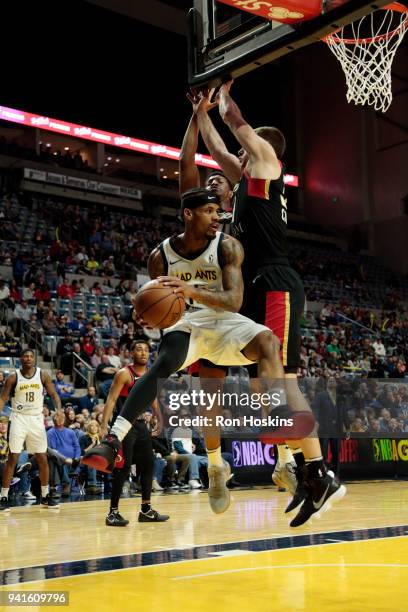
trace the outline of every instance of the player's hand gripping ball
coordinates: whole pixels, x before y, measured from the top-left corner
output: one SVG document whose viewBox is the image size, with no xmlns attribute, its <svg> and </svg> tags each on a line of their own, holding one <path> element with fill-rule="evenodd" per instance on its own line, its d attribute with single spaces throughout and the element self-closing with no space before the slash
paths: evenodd
<svg viewBox="0 0 408 612">
<path fill-rule="evenodd" d="M 165 286 L 160 281 L 155 279 L 142 286 L 132 301 L 135 313 L 134 317 L 136 321 L 142 321 L 143 325 L 153 328 L 164 329 L 170 327 L 179 321 L 185 310 L 185 302 L 183 293 L 174 293 L 174 287 Z"/>
</svg>

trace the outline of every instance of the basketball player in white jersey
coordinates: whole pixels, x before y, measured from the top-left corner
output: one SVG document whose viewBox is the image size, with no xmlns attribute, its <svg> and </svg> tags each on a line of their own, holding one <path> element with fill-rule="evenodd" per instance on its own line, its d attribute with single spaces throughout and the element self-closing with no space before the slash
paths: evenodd
<svg viewBox="0 0 408 612">
<path fill-rule="evenodd" d="M 179 190 L 181 195 L 188 190 L 200 186 L 200 175 L 195 158 L 197 152 L 199 135 L 199 129 L 197 113 L 193 112 L 183 138 L 179 161 Z M 231 234 L 232 211 L 233 205 L 233 192 L 234 184 L 220 168 L 211 172 L 205 182 L 206 187 L 217 194 L 220 198 L 220 204 L 223 212 L 220 216 L 221 231 L 227 234 Z M 277 443 L 278 461 L 272 476 L 273 481 L 280 487 L 287 488 L 293 497 L 298 486 L 295 474 L 294 457 L 286 444 Z M 194 375 L 198 371 L 204 390 L 210 392 L 217 389 L 221 389 L 223 385 L 222 381 L 228 373 L 228 367 L 220 368 L 205 360 L 201 360 L 189 368 L 189 373 Z M 208 456 L 212 451 L 220 446 L 221 429 L 214 427 L 207 431 L 206 439 Z M 200 96 L 195 92 L 191 91 L 187 96 L 194 108 L 201 102 Z M 211 412 L 211 416 L 215 416 L 221 413 L 220 407 L 215 404 Z M 246 297 L 244 289 L 244 307 Z M 213 106 L 209 101 L 209 107 Z"/>
<path fill-rule="evenodd" d="M 11 394 L 13 396 L 10 420 L 9 439 L 9 445 L 10 453 L 4 470 L 0 498 L 0 511 L 9 511 L 8 497 L 10 484 L 21 452 L 25 442 L 28 454 L 34 454 L 38 462 L 41 486 L 41 496 L 40 505 L 46 508 L 58 508 L 58 504 L 49 495 L 49 471 L 47 455 L 47 439 L 43 415 L 43 406 L 44 388 L 52 399 L 56 409 L 61 411 L 61 404 L 60 399 L 48 374 L 35 365 L 35 354 L 31 349 L 27 349 L 20 354 L 21 368 L 7 378 L 3 391 L 0 397 L 0 413 Z"/>
<path fill-rule="evenodd" d="M 130 430 L 135 419 L 144 412 L 157 395 L 159 382 L 167 379 L 171 374 L 188 366 L 199 359 L 207 359 L 216 365 L 246 365 L 250 363 L 258 363 L 258 377 L 267 381 L 283 380 L 283 369 L 279 355 L 280 343 L 267 327 L 256 323 L 238 313 L 243 300 L 243 282 L 241 270 L 243 251 L 239 242 L 234 238 L 219 232 L 220 197 L 206 189 L 197 188 L 188 191 L 182 195 L 182 207 L 185 229 L 182 234 L 166 240 L 153 251 L 149 258 L 148 267 L 151 278 L 157 278 L 183 296 L 188 309 L 178 323 L 165 330 L 158 357 L 146 374 L 137 379 L 110 433 L 103 442 L 86 453 L 81 462 L 104 471 L 111 471 L 122 441 Z M 209 454 L 209 473 L 211 469 L 209 497 L 212 510 L 217 513 L 225 512 L 229 504 L 229 492 L 225 484 L 230 476 L 229 466 L 222 460 L 220 447 Z"/>
</svg>

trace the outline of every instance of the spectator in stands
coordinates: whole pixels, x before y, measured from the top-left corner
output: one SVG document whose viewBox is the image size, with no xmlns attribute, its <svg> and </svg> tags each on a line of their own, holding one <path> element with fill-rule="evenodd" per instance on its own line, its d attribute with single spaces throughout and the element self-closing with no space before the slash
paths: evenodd
<svg viewBox="0 0 408 612">
<path fill-rule="evenodd" d="M 27 301 L 30 305 L 31 304 L 35 303 L 35 294 L 34 296 L 35 290 L 35 283 L 31 282 L 28 286 L 24 286 L 22 292 L 22 299 Z"/>
<path fill-rule="evenodd" d="M 69 382 L 65 382 L 64 378 L 65 376 L 63 371 L 58 370 L 56 374 L 56 378 L 54 384 L 56 391 L 61 399 L 61 403 L 63 406 L 68 403 L 72 403 L 72 398 L 75 394 L 75 390 L 73 384 Z"/>
<path fill-rule="evenodd" d="M 74 384 L 75 388 L 87 388 L 88 375 L 90 371 L 90 365 L 89 368 L 82 362 L 88 363 L 88 358 L 86 354 L 81 351 L 81 346 L 78 342 L 74 342 L 72 356 L 73 368 L 79 371 L 75 373 Z"/>
<path fill-rule="evenodd" d="M 22 298 L 22 294 L 19 289 L 17 285 L 17 283 L 14 279 L 12 280 L 11 280 L 9 288 L 10 292 L 10 298 L 14 304 L 20 302 Z"/>
<path fill-rule="evenodd" d="M 22 350 L 20 342 L 16 339 L 15 339 L 12 331 L 9 327 L 4 331 L 4 336 L 0 336 L 0 356 L 7 357 L 18 357 Z"/>
<path fill-rule="evenodd" d="M 109 346 L 107 350 L 107 354 L 109 362 L 114 368 L 119 369 L 123 366 L 122 365 L 120 357 L 116 354 L 115 347 L 113 346 Z"/>
<path fill-rule="evenodd" d="M 75 459 L 79 459 L 81 455 L 81 451 L 76 434 L 70 429 L 64 427 L 65 417 L 64 412 L 57 412 L 53 416 L 54 427 L 47 431 L 48 446 L 56 450 L 67 458 Z M 67 498 L 70 494 L 70 482 L 67 465 L 57 470 L 51 463 L 50 483 L 55 486 L 61 482 L 62 486 L 62 496 Z"/>
<path fill-rule="evenodd" d="M 99 401 L 96 395 L 96 390 L 94 386 L 90 386 L 88 390 L 87 394 L 79 399 L 79 407 L 81 411 L 84 407 L 88 409 L 91 414 L 94 410 L 97 405 L 98 407 Z"/>
<path fill-rule="evenodd" d="M 129 322 L 127 326 L 126 332 L 120 337 L 119 341 L 119 345 L 120 349 L 125 348 L 129 349 L 135 338 L 135 333 L 134 324 L 133 322 Z"/>
<path fill-rule="evenodd" d="M 94 282 L 91 288 L 91 293 L 96 296 L 102 295 L 102 290 L 99 282 Z"/>
<path fill-rule="evenodd" d="M 85 427 L 85 434 L 80 439 L 81 455 L 82 455 L 93 447 L 100 443 L 100 426 L 96 420 L 90 420 Z M 96 474 L 96 469 L 83 466 L 85 469 L 87 486 L 86 490 L 87 494 L 99 494 L 100 491 L 97 485 Z"/>
<path fill-rule="evenodd" d="M 57 292 L 59 297 L 63 299 L 72 299 L 76 294 L 74 287 L 67 282 L 69 281 L 64 280 L 63 282 L 58 288 Z"/>
<path fill-rule="evenodd" d="M 58 332 L 58 325 L 54 312 L 51 310 L 49 310 L 42 320 L 42 326 L 43 330 L 46 335 L 56 335 Z"/>
<path fill-rule="evenodd" d="M 106 259 L 103 263 L 103 270 L 104 274 L 109 277 L 113 277 L 115 275 L 115 271 L 114 256 L 110 255 L 107 260 Z M 106 293 L 105 291 L 102 292 Z"/>
<path fill-rule="evenodd" d="M 103 295 L 112 295 L 115 293 L 115 289 L 108 278 L 105 278 L 102 283 L 101 287 L 101 291 Z"/>
<path fill-rule="evenodd" d="M 104 351 L 103 347 L 97 347 L 94 354 L 92 355 L 90 360 L 91 366 L 95 369 L 101 364 L 102 360 L 102 355 L 105 355 L 105 351 Z"/>
<path fill-rule="evenodd" d="M 44 425 L 47 430 L 53 426 L 53 422 L 52 417 L 50 410 L 48 406 L 44 405 L 43 409 Z"/>
<path fill-rule="evenodd" d="M 85 356 L 86 354 L 86 360 L 89 364 L 92 356 L 95 352 L 95 341 L 93 335 L 94 334 L 86 333 L 81 339 L 81 351 Z"/>
<path fill-rule="evenodd" d="M 99 396 L 106 400 L 110 387 L 113 381 L 114 376 L 119 369 L 111 365 L 108 355 L 103 355 L 101 359 L 101 364 L 97 368 L 95 374 L 95 378 L 99 385 Z"/>
<path fill-rule="evenodd" d="M 67 329 L 64 337 L 59 340 L 56 347 L 56 354 L 58 358 L 58 364 L 60 368 L 65 375 L 71 375 L 73 367 L 72 359 L 73 347 L 74 343 L 73 342 L 72 332 Z"/>
<path fill-rule="evenodd" d="M 81 413 L 76 415 L 76 421 L 78 425 L 76 432 L 78 436 L 79 440 L 81 436 L 85 434 L 85 427 L 86 423 L 90 420 L 85 418 L 84 414 Z"/>
<path fill-rule="evenodd" d="M 45 281 L 40 284 L 40 285 L 35 291 L 35 296 L 36 300 L 42 300 L 46 303 L 50 302 L 51 296 L 50 290 L 48 285 Z"/>
<path fill-rule="evenodd" d="M 90 256 L 86 264 L 86 269 L 89 274 L 95 274 L 99 267 L 99 263 L 96 261 L 94 252 L 91 251 Z"/>
<path fill-rule="evenodd" d="M 376 356 L 381 358 L 386 356 L 386 350 L 384 345 L 382 342 L 380 337 L 377 337 L 375 341 L 371 344 L 375 352 Z"/>
<path fill-rule="evenodd" d="M 123 348 L 120 352 L 119 356 L 121 361 L 122 367 L 127 365 L 132 362 L 132 358 L 131 353 L 128 348 Z"/>
<path fill-rule="evenodd" d="M 69 322 L 68 322 L 67 326 L 72 332 L 75 336 L 79 336 L 85 333 L 85 327 L 86 321 L 84 317 L 84 314 L 82 310 L 78 310 L 76 314 L 76 318 Z"/>
</svg>

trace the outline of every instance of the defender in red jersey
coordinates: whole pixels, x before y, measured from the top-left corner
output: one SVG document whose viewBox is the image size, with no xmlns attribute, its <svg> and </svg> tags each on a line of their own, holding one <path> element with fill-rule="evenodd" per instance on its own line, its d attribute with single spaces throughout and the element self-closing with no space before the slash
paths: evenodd
<svg viewBox="0 0 408 612">
<path fill-rule="evenodd" d="M 270 327 L 280 340 L 282 349 L 282 360 L 285 370 L 287 401 L 296 410 L 311 410 L 297 384 L 297 370 L 299 363 L 300 335 L 300 319 L 304 306 L 304 291 L 300 278 L 290 266 L 287 256 L 286 234 L 287 222 L 287 204 L 284 190 L 282 157 L 286 146 L 284 135 L 277 128 L 268 126 L 254 129 L 247 123 L 230 95 L 231 81 L 221 86 L 215 101 L 211 102 L 213 92 L 201 93 L 193 103 L 193 109 L 196 114 L 199 128 L 209 152 L 218 163 L 225 174 L 236 186 L 234 190 L 233 233 L 243 244 L 245 256 L 243 271 L 245 286 L 245 315 Z M 319 441 L 317 436 L 290 443 L 301 448 L 304 458 L 296 452 L 298 484 L 296 494 L 286 510 L 291 511 L 300 506 L 299 512 L 290 523 L 292 527 L 303 525 L 313 517 L 330 508 L 331 504 L 344 496 L 346 489 L 327 470 L 324 464 Z M 242 147 L 237 157 L 229 152 L 207 113 L 213 106 L 218 106 L 221 117 Z"/>
<path fill-rule="evenodd" d="M 120 496 L 125 482 L 129 475 L 131 466 L 134 462 L 139 467 L 142 492 L 142 503 L 139 515 L 138 522 L 162 522 L 168 520 L 169 516 L 160 514 L 151 508 L 150 500 L 151 496 L 154 462 L 153 447 L 150 433 L 142 414 L 133 424 L 129 433 L 123 442 L 120 453 L 122 461 L 118 462 L 117 456 L 113 473 L 110 509 L 106 519 L 106 526 L 125 526 L 130 522 L 121 516 L 118 510 Z M 136 380 L 146 372 L 150 350 L 147 340 L 134 340 L 131 347 L 133 363 L 120 369 L 115 376 L 105 404 L 102 423 L 101 436 L 106 434 L 110 420 L 113 414 L 112 425 L 118 415 Z M 160 411 L 155 400 L 153 407 L 158 415 Z"/>
</svg>

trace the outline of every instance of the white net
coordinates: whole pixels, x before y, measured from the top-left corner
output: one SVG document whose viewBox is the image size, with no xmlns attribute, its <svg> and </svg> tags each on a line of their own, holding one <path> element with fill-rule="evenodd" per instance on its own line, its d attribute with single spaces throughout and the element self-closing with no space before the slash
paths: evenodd
<svg viewBox="0 0 408 612">
<path fill-rule="evenodd" d="M 383 10 L 378 10 L 364 17 L 359 21 L 344 27 L 323 39 L 340 62 L 346 77 L 347 87 L 347 101 L 362 105 L 371 105 L 377 110 L 386 112 L 392 102 L 392 84 L 391 73 L 392 63 L 397 49 L 400 44 L 408 26 L 408 11 L 401 4 L 393 4 Z"/>
</svg>

